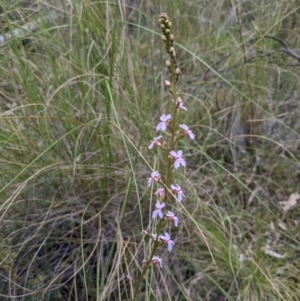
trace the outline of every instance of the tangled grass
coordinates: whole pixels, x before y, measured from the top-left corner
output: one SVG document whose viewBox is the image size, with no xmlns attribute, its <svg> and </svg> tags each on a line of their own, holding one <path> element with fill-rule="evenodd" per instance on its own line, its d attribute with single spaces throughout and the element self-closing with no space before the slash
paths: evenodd
<svg viewBox="0 0 300 301">
<path fill-rule="evenodd" d="M 153 164 L 152 157 L 147 148 L 152 137 L 151 130 L 169 98 L 162 85 L 166 75 L 157 19 L 160 12 L 165 11 L 171 16 L 176 34 L 178 59 L 181 63 L 180 93 L 190 109 L 185 117 L 197 138 L 192 146 L 181 142 L 180 147 L 187 153 L 188 169 L 182 187 L 190 192 L 185 204 L 190 216 L 185 216 L 175 239 L 176 249 L 163 270 L 150 272 L 151 284 L 143 286 L 139 300 L 264 300 L 300 300 L 299 206 L 289 206 L 298 197 L 300 172 L 299 165 L 299 60 L 299 1 L 246 1 L 238 5 L 233 1 L 124 1 L 34 1 L 5 1 L 1 3 L 0 34 L 6 39 L 0 46 L 0 131 L 1 163 L 0 218 L 1 231 L 0 260 L 0 300 L 130 300 L 130 287 L 124 276 L 129 266 L 134 262 L 139 266 L 143 258 L 144 244 L 140 232 L 150 219 L 149 202 L 154 202 L 152 193 L 146 187 L 148 172 L 146 163 Z M 35 24 L 34 29 L 12 36 L 8 35 L 16 28 L 25 28 L 29 24 Z M 213 258 L 208 250 L 202 234 L 208 242 Z"/>
</svg>

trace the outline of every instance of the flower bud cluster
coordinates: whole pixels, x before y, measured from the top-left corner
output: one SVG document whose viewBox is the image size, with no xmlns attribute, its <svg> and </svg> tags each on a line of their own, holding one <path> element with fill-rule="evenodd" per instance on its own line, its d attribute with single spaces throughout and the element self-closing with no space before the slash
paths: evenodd
<svg viewBox="0 0 300 301">
<path fill-rule="evenodd" d="M 180 70 L 177 66 L 176 54 L 174 46 L 174 42 L 175 38 L 171 31 L 172 24 L 169 19 L 166 13 L 161 13 L 159 19 L 161 29 L 162 33 L 162 39 L 165 45 L 166 50 L 168 53 L 172 62 L 172 64 L 169 60 L 165 62 L 168 69 L 171 74 L 173 73 L 172 67 L 176 69 L 173 70 L 177 70 L 176 73 L 176 82 L 178 81 Z"/>
</svg>

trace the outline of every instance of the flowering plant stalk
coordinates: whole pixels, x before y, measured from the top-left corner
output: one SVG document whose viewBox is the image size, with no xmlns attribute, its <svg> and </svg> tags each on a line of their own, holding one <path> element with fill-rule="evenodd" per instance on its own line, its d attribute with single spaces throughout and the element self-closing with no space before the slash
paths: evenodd
<svg viewBox="0 0 300 301">
<path fill-rule="evenodd" d="M 179 219 L 172 211 L 166 211 L 167 207 L 173 205 L 177 202 L 182 202 L 185 196 L 181 188 L 178 184 L 173 182 L 173 174 L 175 170 L 186 166 L 182 150 L 176 150 L 177 142 L 185 136 L 193 140 L 196 137 L 186 124 L 177 124 L 178 116 L 181 111 L 187 111 L 181 98 L 177 96 L 177 85 L 180 74 L 180 70 L 177 64 L 174 40 L 175 38 L 171 31 L 172 24 L 169 19 L 166 13 L 161 13 L 159 19 L 162 35 L 162 39 L 165 45 L 165 48 L 169 56 L 166 65 L 171 76 L 171 80 L 166 80 L 165 85 L 171 95 L 173 106 L 171 113 L 163 113 L 160 118 L 160 122 L 156 125 L 156 130 L 163 134 L 154 138 L 148 147 L 151 151 L 155 147 L 161 148 L 166 158 L 166 165 L 163 172 L 152 170 L 151 175 L 148 179 L 147 184 L 149 187 L 153 185 L 158 187 L 154 194 L 158 197 L 154 209 L 152 212 L 152 221 L 159 220 L 154 225 L 155 233 L 149 233 L 145 230 L 142 230 L 142 234 L 152 240 L 151 248 L 147 259 L 143 260 L 143 267 L 140 276 L 135 282 L 129 273 L 127 277 L 134 285 L 133 301 L 137 300 L 139 288 L 147 270 L 152 266 L 156 265 L 163 268 L 162 258 L 157 255 L 157 251 L 162 245 L 167 245 L 168 251 L 172 251 L 172 249 L 175 244 L 170 235 L 166 230 L 163 235 L 161 232 L 168 223 L 173 223 L 175 227 L 178 227 Z"/>
</svg>

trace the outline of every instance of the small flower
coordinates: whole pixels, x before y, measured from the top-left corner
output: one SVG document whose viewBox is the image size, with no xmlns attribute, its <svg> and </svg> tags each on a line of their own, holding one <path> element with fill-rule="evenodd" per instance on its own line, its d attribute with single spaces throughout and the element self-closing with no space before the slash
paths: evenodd
<svg viewBox="0 0 300 301">
<path fill-rule="evenodd" d="M 165 235 L 160 235 L 159 237 L 164 244 L 165 242 L 168 246 L 168 251 L 171 251 L 173 247 L 174 243 L 174 241 L 170 239 L 170 236 L 166 231 Z"/>
<path fill-rule="evenodd" d="M 152 263 L 155 264 L 159 264 L 162 269 L 162 259 L 159 257 L 154 255 L 152 258 Z"/>
<path fill-rule="evenodd" d="M 185 197 L 185 196 L 180 186 L 176 184 L 176 185 L 171 184 L 171 189 L 173 194 L 176 195 L 177 200 L 180 202 L 182 201 L 183 197 Z"/>
<path fill-rule="evenodd" d="M 151 177 L 149 179 L 148 177 L 147 185 L 150 186 L 151 186 L 152 182 L 156 182 L 160 179 L 160 175 L 158 171 L 155 171 L 151 173 Z"/>
<path fill-rule="evenodd" d="M 160 145 L 162 145 L 161 142 L 157 141 L 163 137 L 164 136 L 159 135 L 161 136 L 155 137 L 153 141 L 151 141 L 151 143 L 148 148 L 151 149 L 152 149 L 154 145 L 162 146 Z"/>
<path fill-rule="evenodd" d="M 152 233 L 151 236 L 154 242 L 155 241 L 157 240 L 157 234 Z"/>
<path fill-rule="evenodd" d="M 165 203 L 161 203 L 158 201 L 157 200 L 155 207 L 156 209 L 153 211 L 152 216 L 153 219 L 157 217 L 158 215 L 161 219 L 163 218 L 163 214 L 161 210 L 161 209 L 165 207 Z"/>
<path fill-rule="evenodd" d="M 168 123 L 169 125 L 169 121 L 171 118 L 171 114 L 165 115 L 167 114 L 163 114 L 160 118 L 161 122 L 156 126 L 156 130 L 158 131 L 160 130 L 165 131 L 167 128 Z"/>
<path fill-rule="evenodd" d="M 187 109 L 183 104 L 183 102 L 181 98 L 179 96 L 176 101 L 177 106 L 177 110 L 181 109 L 187 111 Z M 172 100 L 173 102 L 173 99 Z"/>
<path fill-rule="evenodd" d="M 192 141 L 195 137 L 194 133 L 190 130 L 188 126 L 184 124 L 180 124 L 179 127 L 183 129 L 182 133 L 180 134 L 184 135 L 188 134 L 191 140 L 192 138 Z"/>
<path fill-rule="evenodd" d="M 163 188 L 158 188 L 156 192 L 153 194 L 160 196 L 158 197 L 163 198 L 165 194 L 165 189 Z"/>
<path fill-rule="evenodd" d="M 127 280 L 132 281 L 133 281 L 133 278 L 129 275 L 131 274 L 127 274 L 126 276 Z"/>
<path fill-rule="evenodd" d="M 142 230 L 141 233 L 141 234 L 146 235 L 148 235 L 148 232 L 146 230 Z"/>
<path fill-rule="evenodd" d="M 182 157 L 182 151 L 180 150 L 178 150 L 177 154 L 175 151 L 171 151 L 170 154 L 173 157 L 174 161 L 174 168 L 177 169 L 181 166 L 179 165 L 186 166 L 186 162 L 185 161 Z"/>
<path fill-rule="evenodd" d="M 174 221 L 175 228 L 176 227 L 178 227 L 179 220 L 178 217 L 175 216 L 174 213 L 173 213 L 169 211 L 166 213 L 166 217 L 168 221 Z"/>
</svg>

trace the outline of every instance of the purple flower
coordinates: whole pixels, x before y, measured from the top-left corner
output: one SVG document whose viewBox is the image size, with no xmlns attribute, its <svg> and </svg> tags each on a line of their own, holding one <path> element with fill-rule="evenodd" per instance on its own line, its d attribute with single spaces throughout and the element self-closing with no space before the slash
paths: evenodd
<svg viewBox="0 0 300 301">
<path fill-rule="evenodd" d="M 190 130 L 188 126 L 184 124 L 180 124 L 179 127 L 183 129 L 182 133 L 180 134 L 184 135 L 188 134 L 191 140 L 192 138 L 192 141 L 195 137 L 194 133 Z"/>
<path fill-rule="evenodd" d="M 180 186 L 176 184 L 176 185 L 171 184 L 171 189 L 173 194 L 176 195 L 177 200 L 180 202 L 182 201 L 183 197 L 185 197 L 185 196 Z"/>
<path fill-rule="evenodd" d="M 161 209 L 165 207 L 165 203 L 161 203 L 158 201 L 157 200 L 155 207 L 156 209 L 153 211 L 152 216 L 153 219 L 157 217 L 158 215 L 161 219 L 163 218 L 163 214 L 161 210 Z"/>
<path fill-rule="evenodd" d="M 162 259 L 159 257 L 154 255 L 152 258 L 152 263 L 155 264 L 159 264 L 162 269 Z"/>
<path fill-rule="evenodd" d="M 186 162 L 185 161 L 182 157 L 182 151 L 180 150 L 178 150 L 177 154 L 175 151 L 171 151 L 170 154 L 173 157 L 174 161 L 174 168 L 177 169 L 181 166 L 179 165 L 186 166 Z"/>
<path fill-rule="evenodd" d="M 170 239 L 170 236 L 166 231 L 165 235 L 160 235 L 159 237 L 164 244 L 165 242 L 168 246 L 168 251 L 171 251 L 173 247 L 174 243 L 174 241 Z"/>
<path fill-rule="evenodd" d="M 150 186 L 151 186 L 152 182 L 157 182 L 160 178 L 160 173 L 157 171 L 155 171 L 151 173 L 151 177 L 149 179 L 148 177 L 147 185 Z"/>
<path fill-rule="evenodd" d="M 170 221 L 174 221 L 175 228 L 176 227 L 178 227 L 179 220 L 178 217 L 175 216 L 174 213 L 170 212 L 169 210 L 166 214 L 167 220 Z"/>
<path fill-rule="evenodd" d="M 187 111 L 187 109 L 183 104 L 182 100 L 179 96 L 176 101 L 177 106 L 177 110 L 181 109 Z"/>
<path fill-rule="evenodd" d="M 162 145 L 161 142 L 157 141 L 163 137 L 164 136 L 159 135 L 161 136 L 155 137 L 153 141 L 151 141 L 151 143 L 148 148 L 151 149 L 152 149 L 154 145 L 162 146 L 160 145 Z"/>
<path fill-rule="evenodd" d="M 163 198 L 165 194 L 165 189 L 163 188 L 158 188 L 156 192 L 153 194 L 160 196 L 158 197 Z"/>
<path fill-rule="evenodd" d="M 171 118 L 171 114 L 165 115 L 167 114 L 163 114 L 160 118 L 161 122 L 156 126 L 156 130 L 158 131 L 160 130 L 165 131 L 167 128 L 168 123 L 169 125 L 169 121 Z"/>
</svg>

